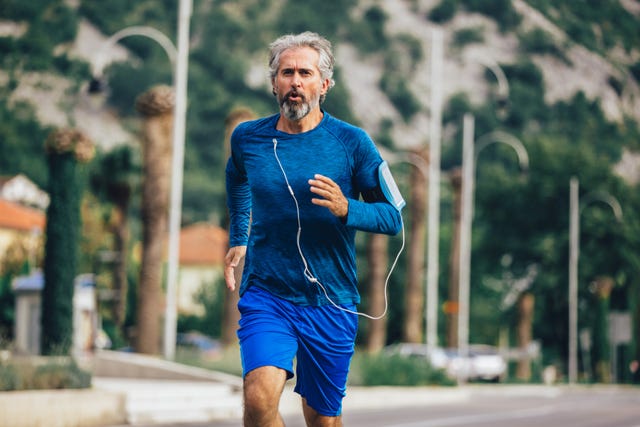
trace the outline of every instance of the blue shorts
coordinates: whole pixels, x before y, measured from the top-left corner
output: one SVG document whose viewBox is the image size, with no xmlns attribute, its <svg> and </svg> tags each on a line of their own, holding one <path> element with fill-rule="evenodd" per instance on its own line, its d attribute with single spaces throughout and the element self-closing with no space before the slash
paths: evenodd
<svg viewBox="0 0 640 427">
<path fill-rule="evenodd" d="M 294 376 L 293 361 L 296 357 L 296 373 L 298 377 L 295 389 L 306 400 L 308 405 L 323 416 L 337 416 L 341 414 L 342 400 L 345 395 L 350 362 L 353 354 L 358 321 L 357 315 L 345 312 L 331 305 L 321 306 L 299 306 L 274 296 L 265 290 L 254 286 L 245 291 L 239 301 L 238 306 L 241 315 L 238 332 L 243 370 L 243 375 L 257 368 L 265 366 L 273 366 L 286 370 L 288 379 Z M 355 310 L 355 306 L 345 305 L 346 309 Z"/>
</svg>

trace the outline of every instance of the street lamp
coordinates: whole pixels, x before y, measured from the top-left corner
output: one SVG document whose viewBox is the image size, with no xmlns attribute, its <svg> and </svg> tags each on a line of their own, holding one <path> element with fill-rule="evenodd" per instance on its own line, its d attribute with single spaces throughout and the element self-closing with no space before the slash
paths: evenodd
<svg viewBox="0 0 640 427">
<path fill-rule="evenodd" d="M 480 151 L 492 143 L 504 143 L 514 149 L 517 155 L 521 169 L 526 172 L 530 163 L 526 150 L 521 142 L 516 138 L 504 132 L 491 132 L 480 137 L 477 141 L 477 148 L 475 148 L 474 133 L 475 120 L 473 114 L 465 114 L 463 121 L 462 185 L 460 246 L 459 263 L 459 300 L 458 323 L 458 350 L 461 357 L 465 357 L 468 353 L 469 327 L 470 272 L 471 250 L 471 239 L 473 212 L 473 197 L 475 182 L 475 166 Z"/>
<path fill-rule="evenodd" d="M 436 347 L 438 342 L 437 331 L 437 323 L 439 259 L 440 191 L 441 161 L 441 132 L 442 124 L 443 78 L 442 74 L 443 62 L 443 30 L 435 27 L 432 31 L 431 46 L 431 62 L 430 83 L 431 89 L 430 104 L 429 143 L 429 160 L 428 164 L 423 158 L 413 153 L 396 153 L 385 155 L 393 162 L 403 161 L 411 164 L 418 168 L 427 182 L 428 193 L 427 206 L 427 252 L 425 286 L 425 339 L 427 346 Z"/>
<path fill-rule="evenodd" d="M 579 242 L 580 224 L 579 217 L 581 212 L 589 203 L 599 201 L 605 203 L 611 208 L 618 222 L 622 220 L 622 209 L 617 199 L 605 192 L 595 192 L 587 194 L 581 203 L 579 200 L 579 180 L 575 177 L 570 178 L 570 236 L 569 259 L 569 294 L 568 298 L 569 308 L 569 331 L 568 380 L 570 384 L 576 383 L 578 371 L 577 354 L 578 341 L 577 337 L 578 321 L 578 274 Z"/>
<path fill-rule="evenodd" d="M 498 97 L 497 101 L 498 107 L 498 115 L 504 114 L 509 102 L 509 85 L 508 80 L 502 69 L 496 61 L 489 57 L 477 55 L 473 55 L 471 59 L 488 69 L 496 78 L 498 86 Z"/>
<path fill-rule="evenodd" d="M 165 311 L 163 353 L 166 358 L 172 360 L 175 355 L 175 347 L 177 320 L 177 284 L 179 261 L 179 238 L 181 217 L 185 134 L 186 130 L 186 115 L 187 81 L 189 42 L 189 26 L 192 9 L 192 0 L 179 0 L 177 49 L 173 44 L 170 39 L 161 32 L 151 27 L 141 26 L 128 27 L 113 34 L 105 43 L 92 65 L 92 79 L 88 89 L 90 93 L 96 93 L 104 90 L 103 71 L 106 63 L 104 53 L 109 48 L 123 38 L 135 35 L 147 37 L 157 42 L 165 51 L 174 69 L 174 89 L 175 93 L 174 120 L 172 132 L 172 146 L 171 187 L 169 214 L 168 257 L 167 264 L 167 289 Z"/>
<path fill-rule="evenodd" d="M 441 148 L 442 108 L 443 90 L 442 78 L 443 52 L 443 33 L 441 29 L 435 27 L 432 32 L 431 55 L 431 92 L 429 158 L 428 171 L 428 208 L 427 262 L 425 316 L 425 324 L 426 344 L 430 347 L 436 347 L 438 343 L 437 329 L 438 315 L 437 309 L 438 305 L 439 246 L 440 200 Z"/>
<path fill-rule="evenodd" d="M 106 57 L 108 51 L 121 40 L 127 37 L 134 36 L 143 36 L 151 39 L 155 41 L 162 47 L 173 67 L 176 64 L 177 50 L 169 38 L 163 33 L 153 27 L 143 26 L 131 26 L 118 31 L 109 37 L 103 44 L 91 64 L 92 76 L 92 80 L 90 81 L 88 91 L 92 94 L 102 93 L 106 87 L 104 80 L 104 68 L 109 62 Z"/>
</svg>

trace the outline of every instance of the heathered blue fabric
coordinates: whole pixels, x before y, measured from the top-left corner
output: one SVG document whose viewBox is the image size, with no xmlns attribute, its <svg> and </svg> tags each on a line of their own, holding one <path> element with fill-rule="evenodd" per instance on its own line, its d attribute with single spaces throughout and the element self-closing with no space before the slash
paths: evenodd
<svg viewBox="0 0 640 427">
<path fill-rule="evenodd" d="M 365 203 L 359 199 L 360 193 L 378 186 L 377 169 L 382 159 L 371 138 L 361 129 L 339 120 L 325 112 L 322 121 L 313 130 L 298 134 L 289 134 L 276 130 L 279 114 L 238 125 L 231 136 L 231 155 L 226 168 L 227 202 L 230 214 L 230 246 L 248 245 L 240 292 L 241 296 L 249 286 L 258 286 L 277 296 L 301 305 L 323 305 L 329 303 L 319 286 L 308 281 L 303 274 L 304 268 L 296 243 L 298 228 L 295 204 L 275 157 L 273 139 L 277 139 L 277 153 L 299 205 L 301 224 L 301 247 L 312 273 L 326 288 L 331 299 L 338 304 L 356 304 L 361 301 L 357 288 L 355 245 L 355 231 L 359 230 L 394 235 L 401 229 L 401 214 L 388 202 Z M 346 222 L 336 218 L 327 208 L 311 204 L 313 196 L 308 183 L 316 173 L 330 177 L 338 184 L 349 201 L 349 210 Z"/>
</svg>

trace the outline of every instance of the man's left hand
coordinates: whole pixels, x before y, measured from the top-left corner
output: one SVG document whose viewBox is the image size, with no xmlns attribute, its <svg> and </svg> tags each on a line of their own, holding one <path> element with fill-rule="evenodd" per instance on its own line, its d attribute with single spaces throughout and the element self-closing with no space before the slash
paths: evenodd
<svg viewBox="0 0 640 427">
<path fill-rule="evenodd" d="M 342 192 L 341 188 L 331 179 L 325 176 L 319 174 L 315 174 L 314 179 L 310 179 L 308 182 L 310 186 L 310 191 L 315 194 L 323 198 L 312 198 L 312 203 L 319 206 L 323 206 L 329 209 L 332 214 L 339 218 L 343 218 L 347 216 L 348 212 L 348 201 Z"/>
</svg>

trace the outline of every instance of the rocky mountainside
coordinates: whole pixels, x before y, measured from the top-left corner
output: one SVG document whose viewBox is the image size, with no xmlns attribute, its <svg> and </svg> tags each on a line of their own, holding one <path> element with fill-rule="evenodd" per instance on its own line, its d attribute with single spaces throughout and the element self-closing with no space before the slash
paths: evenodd
<svg viewBox="0 0 640 427">
<path fill-rule="evenodd" d="M 386 117 L 394 122 L 394 139 L 410 147 L 424 143 L 429 127 L 429 98 L 431 93 L 430 70 L 430 44 L 435 29 L 442 30 L 444 39 L 443 75 L 442 88 L 445 99 L 458 92 L 464 92 L 475 102 L 481 102 L 491 90 L 483 74 L 488 64 L 506 64 L 515 62 L 520 52 L 517 36 L 512 33 L 502 34 L 493 20 L 478 14 L 458 13 L 452 21 L 444 25 L 431 24 L 423 18 L 425 13 L 437 4 L 437 0 L 421 1 L 417 11 L 406 2 L 389 0 L 380 3 L 389 15 L 387 30 L 391 35 L 409 32 L 424 41 L 424 59 L 415 74 L 407 77 L 425 108 L 425 112 L 419 114 L 408 124 L 404 124 L 386 96 L 380 91 L 377 84 L 382 73 L 382 58 L 364 60 L 351 44 L 339 44 L 337 51 L 337 61 L 351 78 L 346 78 L 354 112 L 367 128 L 376 131 Z M 619 122 L 627 115 L 640 121 L 640 89 L 636 81 L 617 67 L 618 63 L 630 64 L 640 59 L 640 49 L 628 54 L 617 50 L 604 57 L 576 44 L 569 45 L 566 34 L 523 0 L 512 0 L 514 7 L 523 18 L 521 31 L 541 29 L 551 34 L 557 46 L 564 48 L 568 62 L 549 55 L 536 55 L 531 58 L 544 74 L 545 86 L 545 100 L 550 103 L 571 99 L 580 90 L 590 99 L 599 101 L 609 120 Z M 452 36 L 456 31 L 476 27 L 484 28 L 484 43 L 470 45 L 461 51 L 452 50 Z M 632 182 L 640 182 L 640 154 L 626 151 L 618 168 L 619 172 Z M 633 0 L 623 2 L 628 11 L 640 19 L 640 2 Z M 620 94 L 608 83 L 611 76 L 625 83 L 624 91 Z M 363 8 L 377 2 L 362 0 L 359 5 Z"/>
<path fill-rule="evenodd" d="M 451 20 L 441 25 L 430 22 L 424 17 L 440 0 L 401 1 L 394 0 L 360 0 L 352 13 L 360 15 L 371 6 L 380 6 L 388 16 L 384 30 L 390 35 L 410 34 L 422 42 L 423 54 L 414 71 L 403 76 L 423 108 L 406 123 L 378 84 L 384 70 L 384 58 L 380 55 L 362 55 L 354 45 L 345 41 L 337 43 L 336 55 L 350 99 L 353 113 L 370 133 L 377 134 L 384 122 L 393 122 L 392 137 L 404 148 L 428 143 L 429 111 L 432 83 L 430 79 L 431 47 L 434 31 L 441 30 L 444 39 L 442 91 L 445 99 L 456 93 L 465 92 L 475 104 L 481 102 L 493 89 L 484 76 L 488 64 L 510 64 L 516 61 L 521 52 L 517 35 L 513 32 L 501 32 L 495 21 L 483 15 L 461 11 Z M 622 71 L 618 64 L 630 64 L 639 61 L 640 50 L 636 49 L 630 53 L 617 49 L 607 52 L 605 56 L 574 43 L 569 43 L 568 35 L 523 0 L 512 0 L 513 6 L 523 19 L 517 31 L 525 32 L 537 28 L 549 33 L 565 57 L 564 61 L 552 55 L 531 55 L 531 60 L 541 69 L 544 76 L 546 102 L 552 103 L 570 98 L 580 91 L 590 99 L 598 99 L 607 117 L 612 121 L 621 121 L 626 115 L 640 121 L 640 90 L 636 81 Z M 41 123 L 60 126 L 72 121 L 107 149 L 117 144 L 134 140 L 135 136 L 121 126 L 119 118 L 112 111 L 95 107 L 94 101 L 85 96 L 87 82 L 73 82 L 61 77 L 39 72 L 26 72 L 11 96 L 11 102 L 26 100 L 33 104 Z M 131 56 L 120 44 L 104 49 L 107 35 L 100 33 L 87 19 L 81 19 L 76 40 L 71 46 L 59 46 L 71 56 L 93 62 L 99 54 L 116 61 Z M 269 91 L 265 64 L 261 56 L 250 67 L 245 80 L 250 85 Z M 619 170 L 630 180 L 636 182 L 640 181 L 640 155 L 626 152 Z M 454 48 L 452 39 L 459 30 L 482 28 L 484 41 L 466 45 L 461 49 Z M 0 35 L 21 35 L 28 23 L 0 22 Z M 625 0 L 620 3 L 632 14 L 640 19 L 640 0 Z M 609 82 L 611 78 L 622 83 L 623 89 L 619 94 Z M 0 80 L 7 78 L 0 71 Z"/>
</svg>

